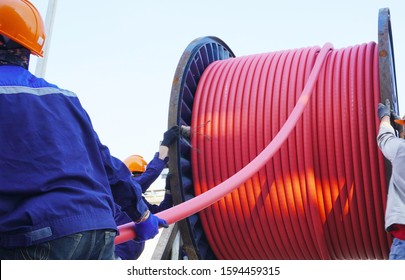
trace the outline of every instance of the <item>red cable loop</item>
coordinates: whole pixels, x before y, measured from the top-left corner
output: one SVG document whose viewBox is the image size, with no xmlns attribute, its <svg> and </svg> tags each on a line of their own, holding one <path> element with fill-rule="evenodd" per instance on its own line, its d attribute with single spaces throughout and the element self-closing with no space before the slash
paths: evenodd
<svg viewBox="0 0 405 280">
<path fill-rule="evenodd" d="M 384 161 L 377 147 L 376 140 L 378 121 L 374 113 L 379 100 L 378 59 L 376 44 L 372 43 L 336 50 L 328 43 L 321 49 L 315 47 L 248 56 L 218 61 L 209 65 L 200 79 L 194 101 L 191 127 L 197 127 L 206 124 L 200 132 L 192 137 L 192 159 L 193 179 L 196 197 L 156 215 L 173 223 L 199 211 L 205 234 L 212 250 L 219 259 L 382 259 L 388 256 L 389 241 L 384 229 L 384 214 L 386 194 Z M 119 227 L 121 235 L 116 238 L 116 245 L 134 237 L 133 222 Z"/>
</svg>

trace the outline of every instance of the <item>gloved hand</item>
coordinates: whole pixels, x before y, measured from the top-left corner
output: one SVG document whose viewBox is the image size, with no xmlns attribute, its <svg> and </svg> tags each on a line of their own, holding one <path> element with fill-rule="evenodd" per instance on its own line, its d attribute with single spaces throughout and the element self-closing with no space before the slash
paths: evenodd
<svg viewBox="0 0 405 280">
<path fill-rule="evenodd" d="M 189 126 L 182 125 L 180 128 L 180 132 L 183 137 L 189 139 L 191 138 L 191 127 Z"/>
<path fill-rule="evenodd" d="M 135 228 L 136 236 L 135 241 L 137 241 L 142 242 L 153 238 L 157 235 L 159 231 L 159 227 L 163 227 L 167 228 L 169 226 L 167 222 L 164 220 L 156 216 L 151 213 L 149 213 L 149 215 L 145 221 L 139 223 L 135 223 Z"/>
<path fill-rule="evenodd" d="M 393 128 L 399 132 L 400 133 L 402 132 L 404 128 L 402 127 L 404 126 L 394 121 L 397 120 L 403 120 L 393 111 L 391 111 L 391 121 L 392 121 L 391 123 L 393 124 Z"/>
<path fill-rule="evenodd" d="M 390 116 L 391 112 L 390 106 L 390 102 L 388 98 L 387 100 L 386 98 L 385 105 L 381 103 L 378 104 L 378 108 L 377 113 L 380 120 L 385 116 Z"/>
<path fill-rule="evenodd" d="M 179 138 L 180 133 L 180 129 L 178 125 L 172 127 L 164 133 L 163 140 L 161 144 L 161 145 L 169 147 L 175 140 Z"/>
</svg>

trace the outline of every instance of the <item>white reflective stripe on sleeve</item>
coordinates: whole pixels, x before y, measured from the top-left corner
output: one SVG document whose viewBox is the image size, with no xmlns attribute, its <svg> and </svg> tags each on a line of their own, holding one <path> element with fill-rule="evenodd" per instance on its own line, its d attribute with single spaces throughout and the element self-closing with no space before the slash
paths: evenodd
<svg viewBox="0 0 405 280">
<path fill-rule="evenodd" d="M 70 91 L 62 89 L 50 87 L 33 88 L 29 87 L 19 86 L 0 86 L 0 94 L 18 94 L 25 93 L 40 96 L 52 94 L 60 94 L 71 97 L 76 97 L 76 94 Z"/>
</svg>

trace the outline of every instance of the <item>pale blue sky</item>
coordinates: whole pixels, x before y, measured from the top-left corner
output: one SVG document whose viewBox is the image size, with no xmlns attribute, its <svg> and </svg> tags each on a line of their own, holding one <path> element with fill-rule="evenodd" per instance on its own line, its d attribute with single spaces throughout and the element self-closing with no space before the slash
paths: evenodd
<svg viewBox="0 0 405 280">
<path fill-rule="evenodd" d="M 115 1 L 93 0 L 58 0 L 54 27 L 45 79 L 62 87 L 76 92 L 90 116 L 102 142 L 109 147 L 113 155 L 122 159 L 133 153 L 142 154 L 148 161 L 152 158 L 167 127 L 168 107 L 173 77 L 179 60 L 184 50 L 191 41 L 201 36 L 216 36 L 223 40 L 237 56 L 319 45 L 329 42 L 336 48 L 342 48 L 372 41 L 378 42 L 377 31 L 379 9 L 389 7 L 391 12 L 398 86 L 398 93 L 404 92 L 405 58 L 405 33 L 401 30 L 405 25 L 405 5 L 403 0 L 390 1 L 386 0 L 293 1 L 289 0 L 280 1 L 264 0 L 236 1 L 207 0 L 203 1 L 169 0 L 119 0 Z M 48 0 L 32 0 L 45 18 Z M 405 93 L 399 99 L 401 113 L 405 114 Z"/>
</svg>

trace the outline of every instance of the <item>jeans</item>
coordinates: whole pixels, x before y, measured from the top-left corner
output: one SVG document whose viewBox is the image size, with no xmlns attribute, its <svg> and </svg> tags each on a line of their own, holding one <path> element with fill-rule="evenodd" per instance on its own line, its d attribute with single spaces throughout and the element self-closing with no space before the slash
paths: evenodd
<svg viewBox="0 0 405 280">
<path fill-rule="evenodd" d="M 27 247 L 11 249 L 0 247 L 0 259 L 5 260 L 7 259 L 12 260 L 91 260 L 111 260 L 115 259 L 114 252 L 114 241 L 116 232 L 112 230 L 93 230 L 89 231 L 81 232 L 46 242 Z"/>
<path fill-rule="evenodd" d="M 391 249 L 389 257 L 390 260 L 405 260 L 405 240 L 394 238 L 391 247 Z"/>
</svg>

